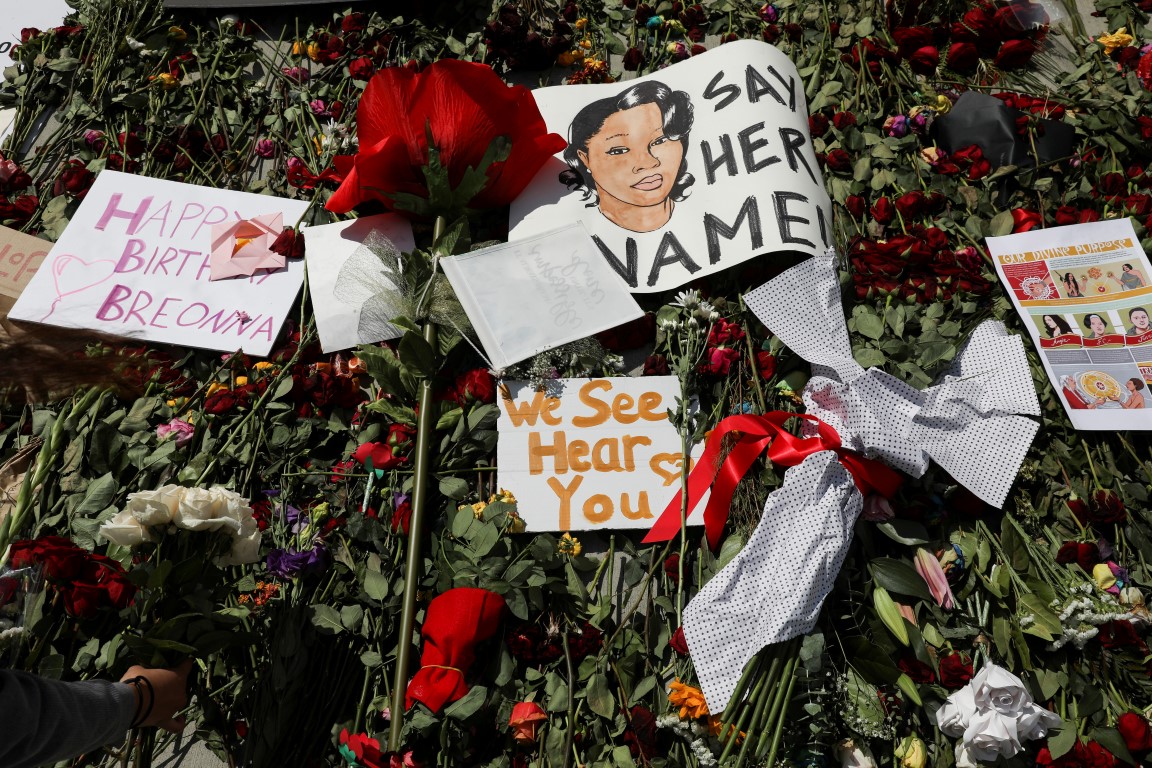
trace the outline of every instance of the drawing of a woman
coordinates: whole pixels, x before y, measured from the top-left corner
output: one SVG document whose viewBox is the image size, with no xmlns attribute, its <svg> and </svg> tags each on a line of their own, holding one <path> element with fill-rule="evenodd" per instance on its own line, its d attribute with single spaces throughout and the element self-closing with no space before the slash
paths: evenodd
<svg viewBox="0 0 1152 768">
<path fill-rule="evenodd" d="M 676 202 L 684 200 L 695 178 L 687 172 L 686 152 L 693 120 L 693 106 L 687 92 L 672 90 L 662 82 L 646 81 L 632 86 L 618 95 L 590 103 L 577 114 L 570 125 L 569 144 L 563 156 L 570 168 L 560 175 L 560 180 L 572 190 L 582 191 L 588 206 L 597 205 L 604 216 L 622 228 L 635 232 L 650 232 L 665 226 L 671 218 Z"/>
</svg>

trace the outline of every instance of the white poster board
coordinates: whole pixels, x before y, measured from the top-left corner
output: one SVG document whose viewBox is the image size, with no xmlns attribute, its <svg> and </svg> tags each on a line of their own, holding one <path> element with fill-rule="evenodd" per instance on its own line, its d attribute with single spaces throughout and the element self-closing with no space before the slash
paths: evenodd
<svg viewBox="0 0 1152 768">
<path fill-rule="evenodd" d="M 793 251 L 816 256 L 831 244 L 831 208 L 810 139 L 804 85 L 790 59 L 771 45 L 757 41 L 738 41 L 724 45 L 647 76 L 620 83 L 550 87 L 533 92 L 549 130 L 565 137 L 570 146 L 547 163 L 512 205 L 510 239 L 523 238 L 554 227 L 556 222 L 579 220 L 589 229 L 604 260 L 635 293 L 664 291 L 767 252 Z"/>
<path fill-rule="evenodd" d="M 415 247 L 411 223 L 399 214 L 380 214 L 332 224 L 310 227 L 305 230 L 309 289 L 322 349 L 326 352 L 335 352 L 355 346 L 399 337 L 402 333 L 388 322 L 396 316 L 388 310 L 393 304 L 389 297 L 397 290 L 381 266 L 381 262 L 369 247 L 404 253 L 412 251 Z"/>
<path fill-rule="evenodd" d="M 556 230 L 444 259 L 440 261 L 494 368 L 500 369 L 544 351 L 596 334 L 643 316 L 643 311 L 601 258 L 594 243 L 580 222 Z"/>
<path fill-rule="evenodd" d="M 0 81 L 3 80 L 2 69 L 11 65 L 10 50 L 20 42 L 22 29 L 29 28 L 48 30 L 62 25 L 64 17 L 73 11 L 64 0 L 37 0 L 37 2 L 19 2 L 15 0 L 8 0 L 0 4 Z"/>
<path fill-rule="evenodd" d="M 212 225 L 272 213 L 281 213 L 286 224 L 294 225 L 305 212 L 308 202 L 178 183 L 104 170 L 98 177 L 65 230 L 10 312 L 11 319 L 93 330 L 141 340 L 224 351 L 242 350 L 255 355 L 268 355 L 284 320 L 293 308 L 304 277 L 303 260 L 290 261 L 283 270 L 209 282 Z"/>
<path fill-rule="evenodd" d="M 667 417 L 681 391 L 676 376 L 556 380 L 548 391 L 535 391 L 529 382 L 505 382 L 511 399 L 499 394 L 498 482 L 517 496 L 519 513 L 530 531 L 649 529 L 666 505 L 680 495 L 682 458 L 680 436 Z M 691 452 L 694 460 L 704 451 L 701 443 Z M 697 514 L 688 524 L 700 524 L 703 517 Z"/>
<path fill-rule="evenodd" d="M 997 270 L 1036 347 L 1053 387 L 1065 407 L 1074 428 L 1085 430 L 1152 430 L 1152 267 L 1128 218 L 1049 228 L 986 239 Z"/>
</svg>

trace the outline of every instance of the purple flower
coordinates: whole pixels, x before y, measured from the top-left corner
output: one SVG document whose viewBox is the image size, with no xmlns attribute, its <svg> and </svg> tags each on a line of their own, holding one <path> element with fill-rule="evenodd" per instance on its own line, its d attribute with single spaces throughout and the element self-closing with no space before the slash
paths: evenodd
<svg viewBox="0 0 1152 768">
<path fill-rule="evenodd" d="M 777 21 L 778 17 L 777 9 L 771 4 L 764 4 L 760 9 L 759 13 L 762 20 L 767 23 L 773 23 Z"/>
<path fill-rule="evenodd" d="M 309 106 L 314 115 L 321 117 L 326 117 L 331 115 L 325 103 L 321 98 L 310 101 Z"/>
<path fill-rule="evenodd" d="M 269 159 L 275 156 L 277 149 L 277 145 L 275 141 L 268 139 L 262 139 L 257 142 L 254 150 L 257 155 L 263 158 Z"/>
<path fill-rule="evenodd" d="M 907 135 L 908 131 L 908 121 L 905 115 L 897 115 L 887 118 L 884 123 L 883 127 L 889 137 L 901 138 Z"/>
<path fill-rule="evenodd" d="M 299 551 L 288 549 L 275 549 L 268 553 L 266 560 L 266 565 L 269 572 L 282 579 L 293 578 L 321 571 L 327 564 L 328 559 L 325 547 L 321 542 L 309 550 Z"/>
</svg>

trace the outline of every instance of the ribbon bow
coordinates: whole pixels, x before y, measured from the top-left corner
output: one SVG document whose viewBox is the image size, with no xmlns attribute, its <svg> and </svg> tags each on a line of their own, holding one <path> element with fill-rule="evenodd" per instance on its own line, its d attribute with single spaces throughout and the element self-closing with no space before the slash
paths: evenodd
<svg viewBox="0 0 1152 768">
<path fill-rule="evenodd" d="M 760 522 L 744 548 L 700 590 L 684 611 L 684 632 L 709 709 L 717 713 L 729 699 L 747 662 L 764 646 L 806 634 L 815 623 L 850 546 L 853 526 L 863 506 L 863 492 L 894 489 L 893 472 L 877 459 L 919 477 L 932 458 L 981 499 L 1001 506 L 1039 425 L 1016 413 L 1040 414 L 1023 344 L 1000 324 L 989 320 L 979 326 L 938 385 L 920 391 L 881 371 L 861 367 L 853 357 L 840 299 L 832 251 L 795 266 L 744 297 L 748 306 L 780 340 L 811 363 L 815 374 L 804 394 L 808 439 L 792 436 L 781 428 L 790 413 L 725 419 L 709 439 L 704 455 L 688 479 L 690 506 L 716 477 L 716 485 L 704 517 L 710 543 L 717 542 L 735 482 L 770 441 L 769 458 L 790 467 L 780 488 L 769 495 Z M 680 523 L 673 500 L 646 541 L 674 535 Z M 722 468 L 714 468 L 723 435 L 737 429 L 743 434 Z"/>
<path fill-rule="evenodd" d="M 768 458 L 775 464 L 790 467 L 798 465 L 809 455 L 822 451 L 833 451 L 851 475 L 857 488 L 865 495 L 875 492 L 887 497 L 893 494 L 901 482 L 900 475 L 880 462 L 868 459 L 843 448 L 838 433 L 831 427 L 812 415 L 774 411 L 763 415 L 740 415 L 724 418 L 709 434 L 704 451 L 690 475 L 685 491 L 688 497 L 687 512 L 691 513 L 710 486 L 712 491 L 704 513 L 705 530 L 709 546 L 714 550 L 718 547 L 736 487 L 757 457 L 767 449 Z M 643 541 L 647 543 L 667 541 L 680 531 L 680 497 L 671 500 Z M 793 417 L 815 424 L 816 437 L 800 438 L 785 430 L 783 425 Z M 724 437 L 734 435 L 738 440 L 721 463 L 720 461 Z"/>
</svg>

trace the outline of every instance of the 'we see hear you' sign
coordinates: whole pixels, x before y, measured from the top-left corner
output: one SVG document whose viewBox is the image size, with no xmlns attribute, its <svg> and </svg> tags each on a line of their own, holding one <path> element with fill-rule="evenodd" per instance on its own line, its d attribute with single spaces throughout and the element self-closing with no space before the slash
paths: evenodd
<svg viewBox="0 0 1152 768">
<path fill-rule="evenodd" d="M 681 391 L 676 377 L 669 377 L 566 379 L 550 382 L 548 391 L 536 391 L 529 382 L 507 382 L 507 392 L 499 396 L 498 445 L 499 485 L 515 490 L 519 513 L 531 531 L 557 531 L 600 529 L 649 528 L 667 503 L 678 496 L 683 459 L 679 434 L 667 417 Z"/>
</svg>

